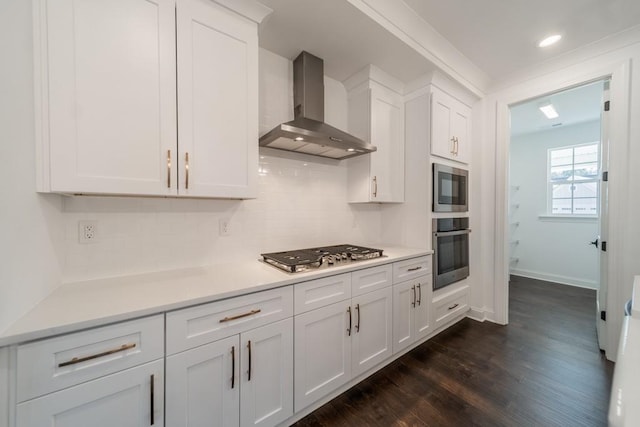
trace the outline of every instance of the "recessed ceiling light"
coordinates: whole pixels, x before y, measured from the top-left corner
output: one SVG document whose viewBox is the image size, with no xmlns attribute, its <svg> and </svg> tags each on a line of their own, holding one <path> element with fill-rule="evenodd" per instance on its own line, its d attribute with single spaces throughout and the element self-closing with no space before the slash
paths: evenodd
<svg viewBox="0 0 640 427">
<path fill-rule="evenodd" d="M 553 119 L 559 117 L 559 115 L 555 109 L 551 102 L 546 102 L 539 105 L 539 107 L 540 111 L 549 119 Z"/>
<path fill-rule="evenodd" d="M 299 137 L 295 137 L 294 140 L 297 141 L 303 141 L 304 139 L 303 137 L 297 136 Z"/>
<path fill-rule="evenodd" d="M 557 34 L 556 35 L 552 35 L 545 38 L 539 42 L 538 46 L 541 47 L 547 47 L 552 45 L 558 42 L 562 37 L 561 35 Z"/>
</svg>

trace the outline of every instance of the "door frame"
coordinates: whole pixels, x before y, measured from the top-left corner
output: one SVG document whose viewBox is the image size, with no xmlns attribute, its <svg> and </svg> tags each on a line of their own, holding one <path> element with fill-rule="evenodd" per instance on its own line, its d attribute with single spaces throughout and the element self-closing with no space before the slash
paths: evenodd
<svg viewBox="0 0 640 427">
<path fill-rule="evenodd" d="M 516 90 L 505 91 L 503 98 L 495 99 L 496 129 L 496 184 L 494 268 L 493 275 L 495 279 L 494 308 L 495 321 L 502 324 L 508 324 L 509 294 L 509 228 L 508 220 L 510 125 L 509 107 L 544 95 L 569 89 L 603 79 L 611 78 L 610 95 L 611 103 L 609 137 L 610 141 L 609 148 L 610 152 L 609 167 L 613 172 L 609 178 L 609 203 L 608 218 L 609 238 L 607 250 L 608 254 L 607 319 L 607 340 L 604 351 L 608 359 L 615 360 L 623 309 L 619 294 L 620 280 L 623 271 L 624 235 L 622 228 L 627 205 L 624 184 L 628 179 L 630 82 L 631 59 L 625 61 L 597 66 L 583 74 L 571 74 L 564 70 L 518 85 Z"/>
</svg>

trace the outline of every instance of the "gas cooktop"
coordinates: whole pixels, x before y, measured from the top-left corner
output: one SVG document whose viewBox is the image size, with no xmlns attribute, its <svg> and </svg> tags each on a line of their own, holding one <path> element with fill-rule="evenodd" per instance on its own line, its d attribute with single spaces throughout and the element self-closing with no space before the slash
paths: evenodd
<svg viewBox="0 0 640 427">
<path fill-rule="evenodd" d="M 272 253 L 262 254 L 264 262 L 287 272 L 293 273 L 306 271 L 324 266 L 328 267 L 346 264 L 359 261 L 383 257 L 383 250 L 364 247 L 346 244 L 339 245 L 296 250 Z"/>
</svg>

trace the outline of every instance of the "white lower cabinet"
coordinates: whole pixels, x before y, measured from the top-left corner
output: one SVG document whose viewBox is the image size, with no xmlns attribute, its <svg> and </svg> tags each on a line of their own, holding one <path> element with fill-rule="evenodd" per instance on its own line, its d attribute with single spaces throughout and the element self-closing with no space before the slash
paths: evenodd
<svg viewBox="0 0 640 427">
<path fill-rule="evenodd" d="M 41 397 L 26 401 L 17 405 L 16 420 L 16 427 L 79 427 L 83 426 L 102 427 L 125 427 L 164 426 L 164 385 L 163 380 L 164 360 L 152 362 L 58 391 Z"/>
<path fill-rule="evenodd" d="M 430 314 L 432 302 L 432 275 L 425 275 L 418 278 L 397 284 L 393 286 L 393 352 L 396 353 L 406 348 L 417 341 L 427 336 L 432 331 L 432 323 L 430 319 Z"/>
<path fill-rule="evenodd" d="M 295 411 L 297 412 L 385 360 L 392 355 L 392 297 L 391 286 L 353 298 L 295 316 Z"/>
<path fill-rule="evenodd" d="M 245 295 L 166 313 L 167 366 L 167 393 L 166 414 L 168 427 L 231 426 L 274 426 L 293 416 L 293 298 L 293 291 L 291 285 L 280 288 Z"/>
</svg>

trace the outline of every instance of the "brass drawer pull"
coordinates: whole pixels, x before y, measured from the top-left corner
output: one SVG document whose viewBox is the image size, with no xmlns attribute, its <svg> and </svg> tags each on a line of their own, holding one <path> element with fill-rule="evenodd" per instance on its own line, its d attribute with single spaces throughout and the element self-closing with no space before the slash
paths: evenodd
<svg viewBox="0 0 640 427">
<path fill-rule="evenodd" d="M 171 150 L 168 150 L 167 153 L 167 188 L 171 188 Z"/>
<path fill-rule="evenodd" d="M 249 312 L 234 316 L 222 318 L 219 322 L 222 323 L 238 319 L 256 314 L 261 312 L 261 309 L 254 309 Z"/>
<path fill-rule="evenodd" d="M 187 151 L 185 154 L 185 170 L 186 174 L 185 181 L 185 189 L 189 189 L 189 154 Z"/>
<path fill-rule="evenodd" d="M 457 303 L 452 306 L 448 307 L 448 310 L 450 310 L 454 309 L 460 305 Z"/>
<path fill-rule="evenodd" d="M 416 271 L 422 269 L 422 266 L 417 266 L 419 267 L 410 268 L 406 271 L 411 272 Z"/>
<path fill-rule="evenodd" d="M 136 347 L 135 343 L 130 344 L 124 344 L 120 347 L 116 349 L 109 350 L 101 353 L 88 356 L 80 358 L 76 357 L 72 358 L 70 361 L 59 363 L 58 366 L 59 368 L 80 363 L 98 358 L 120 352 L 128 350 Z"/>
</svg>

